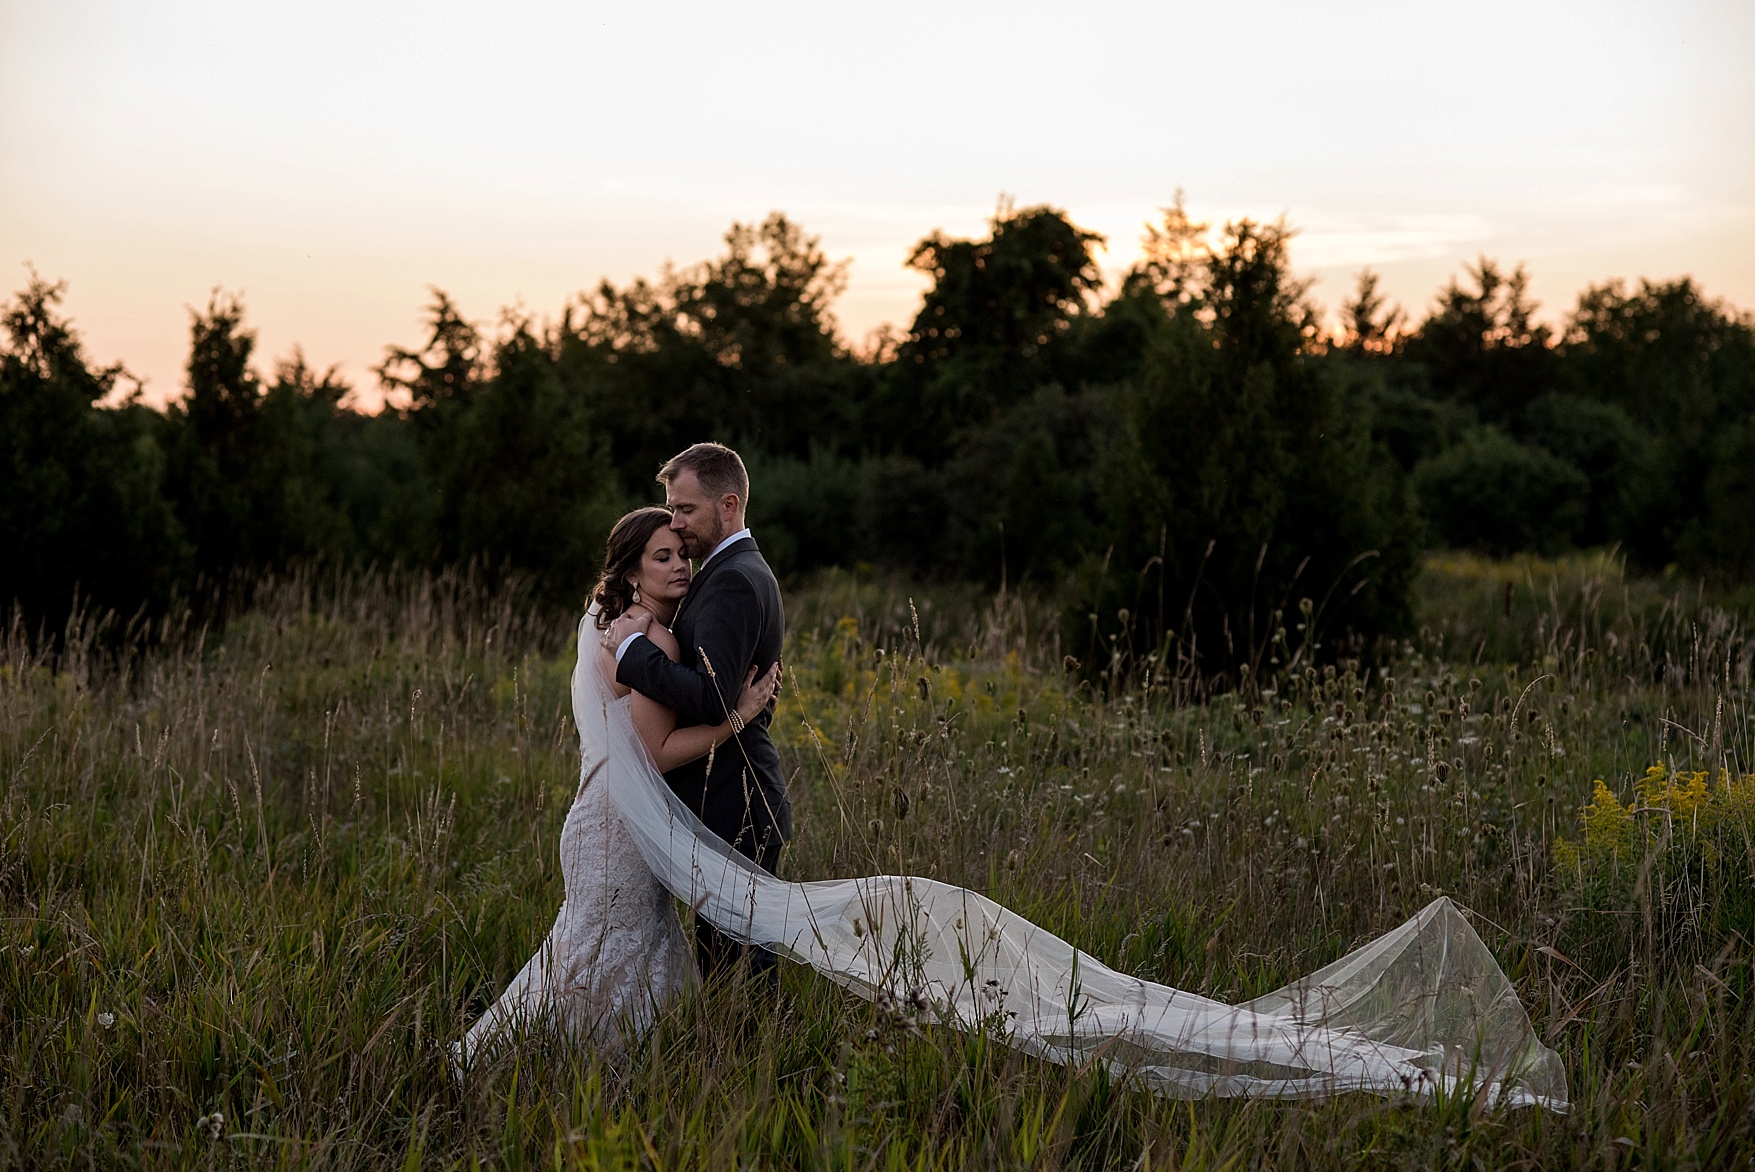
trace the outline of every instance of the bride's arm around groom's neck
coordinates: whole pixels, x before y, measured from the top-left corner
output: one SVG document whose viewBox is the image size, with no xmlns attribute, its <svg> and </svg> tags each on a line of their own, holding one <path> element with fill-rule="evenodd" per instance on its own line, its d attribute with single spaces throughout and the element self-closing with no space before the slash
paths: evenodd
<svg viewBox="0 0 1755 1172">
<path fill-rule="evenodd" d="M 671 662 L 650 639 L 636 638 L 625 647 L 617 668 L 618 681 L 676 711 L 682 724 L 717 724 L 726 719 L 729 711 L 735 706 L 746 669 L 755 660 L 759 630 L 760 603 L 753 584 L 733 566 L 716 574 L 711 589 L 690 600 L 692 645 L 682 647 L 684 663 Z"/>
</svg>

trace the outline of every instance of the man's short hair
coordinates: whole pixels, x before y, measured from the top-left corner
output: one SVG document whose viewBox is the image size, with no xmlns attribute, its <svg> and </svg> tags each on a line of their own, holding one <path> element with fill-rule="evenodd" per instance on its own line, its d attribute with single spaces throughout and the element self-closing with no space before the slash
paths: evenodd
<svg viewBox="0 0 1755 1172">
<path fill-rule="evenodd" d="M 742 460 L 734 450 L 720 443 L 702 442 L 691 446 L 666 462 L 657 473 L 657 481 L 668 486 L 683 470 L 692 471 L 710 497 L 717 500 L 728 494 L 735 494 L 743 505 L 747 506 L 749 487 L 748 475 Z"/>
</svg>

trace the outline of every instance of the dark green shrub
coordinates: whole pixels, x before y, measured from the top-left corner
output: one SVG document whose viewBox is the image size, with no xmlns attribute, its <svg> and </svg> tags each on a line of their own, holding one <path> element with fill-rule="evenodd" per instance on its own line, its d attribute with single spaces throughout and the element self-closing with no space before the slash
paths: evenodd
<svg viewBox="0 0 1755 1172">
<path fill-rule="evenodd" d="M 864 469 L 858 462 L 818 449 L 806 460 L 753 453 L 746 461 L 751 480 L 748 520 L 766 559 L 780 578 L 815 567 L 852 564 L 858 557 L 860 507 L 865 493 Z"/>
<path fill-rule="evenodd" d="M 1003 576 L 1014 583 L 1029 578 L 1053 583 L 1091 554 L 1102 555 L 1105 545 L 1099 471 L 1113 443 L 1118 423 L 1111 396 L 1096 391 L 1070 397 L 1058 386 L 1047 386 L 968 438 L 946 469 L 948 532 L 945 550 L 946 568 L 970 578 L 997 583 Z"/>
<path fill-rule="evenodd" d="M 1713 462 L 1704 486 L 1704 516 L 1684 535 L 1679 553 L 1691 563 L 1716 568 L 1721 575 L 1746 579 L 1755 576 L 1755 419 L 1727 430 L 1715 445 Z"/>
<path fill-rule="evenodd" d="M 1658 283 L 1642 280 L 1633 289 L 1618 281 L 1595 286 L 1581 295 L 1560 351 L 1566 382 L 1577 394 L 1621 407 L 1639 429 L 1646 449 L 1638 474 L 1630 478 L 1625 492 L 1626 518 L 1618 537 L 1636 562 L 1655 569 L 1679 561 L 1710 570 L 1723 546 L 1697 536 L 1709 510 L 1705 495 L 1726 436 L 1755 418 L 1755 318 L 1720 301 L 1710 300 L 1690 278 Z"/>
<path fill-rule="evenodd" d="M 873 458 L 863 465 L 864 483 L 859 518 L 861 547 L 874 562 L 931 574 L 937 572 L 948 519 L 947 479 L 942 473 L 926 468 L 920 461 L 904 455 Z"/>
<path fill-rule="evenodd" d="M 1616 405 L 1565 394 L 1548 394 L 1534 401 L 1524 414 L 1523 437 L 1584 473 L 1589 485 L 1582 519 L 1575 540 L 1588 546 L 1607 544 L 1625 531 L 1629 507 L 1629 488 L 1647 474 L 1648 444 L 1626 412 Z"/>
<path fill-rule="evenodd" d="M 1579 532 L 1585 520 L 1591 485 L 1586 476 L 1572 465 L 1540 447 L 1519 443 L 1493 427 L 1471 429 L 1457 445 L 1421 463 L 1414 472 L 1414 481 L 1424 515 L 1436 540 L 1451 547 L 1478 549 L 1499 555 L 1530 549 L 1552 553 L 1566 546 Z"/>
</svg>

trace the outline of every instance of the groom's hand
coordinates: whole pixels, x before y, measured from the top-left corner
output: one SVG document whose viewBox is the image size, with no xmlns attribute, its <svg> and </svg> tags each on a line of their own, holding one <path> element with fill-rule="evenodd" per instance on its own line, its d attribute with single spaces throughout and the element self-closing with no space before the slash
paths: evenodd
<svg viewBox="0 0 1755 1172">
<path fill-rule="evenodd" d="M 637 634 L 647 634 L 652 618 L 651 614 L 642 610 L 636 613 L 626 613 L 614 619 L 602 637 L 602 645 L 613 654 L 630 635 Z"/>
</svg>

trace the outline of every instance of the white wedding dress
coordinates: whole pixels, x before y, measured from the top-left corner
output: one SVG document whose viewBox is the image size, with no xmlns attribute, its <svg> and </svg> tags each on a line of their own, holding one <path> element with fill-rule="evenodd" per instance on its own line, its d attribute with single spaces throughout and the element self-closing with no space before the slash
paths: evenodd
<svg viewBox="0 0 1755 1172">
<path fill-rule="evenodd" d="M 586 1014 L 592 1005 L 649 1006 L 681 987 L 675 968 L 681 944 L 673 904 L 654 894 L 660 884 L 723 932 L 807 965 L 859 995 L 920 1006 L 948 1028 L 985 1031 L 1021 1050 L 1069 1066 L 1099 1062 L 1168 1096 L 1316 1097 L 1357 1090 L 1427 1096 L 1467 1092 L 1489 1103 L 1568 1109 L 1566 1079 L 1557 1054 L 1540 1043 L 1512 986 L 1466 918 L 1448 899 L 1437 899 L 1404 924 L 1287 988 L 1236 1006 L 1122 974 L 978 893 L 924 878 L 897 875 L 801 883 L 785 882 L 755 867 L 708 830 L 665 784 L 633 729 L 627 701 L 615 699 L 583 625 L 572 696 L 582 746 L 585 799 L 614 801 L 599 825 L 614 848 L 602 857 L 623 874 L 567 878 L 569 907 L 577 890 L 602 900 L 609 889 L 636 890 L 651 922 L 626 925 L 624 944 L 648 941 L 653 953 L 642 964 L 621 948 L 609 954 L 614 970 L 592 971 L 590 959 L 607 953 L 556 925 L 550 962 L 516 996 L 527 1007 L 539 987 L 570 1006 L 557 1015 L 591 1038 L 603 1033 Z"/>
<path fill-rule="evenodd" d="M 470 1028 L 454 1059 L 476 1061 L 516 1029 L 549 1024 L 603 1051 L 616 1051 L 645 1031 L 657 1011 L 697 981 L 695 966 L 685 943 L 674 899 L 653 873 L 616 809 L 607 786 L 586 768 L 559 837 L 565 900 L 546 939 L 493 1005 Z M 595 675 L 593 613 L 581 623 L 574 691 L 578 694 L 581 671 Z M 630 701 L 609 699 L 626 711 Z"/>
</svg>

